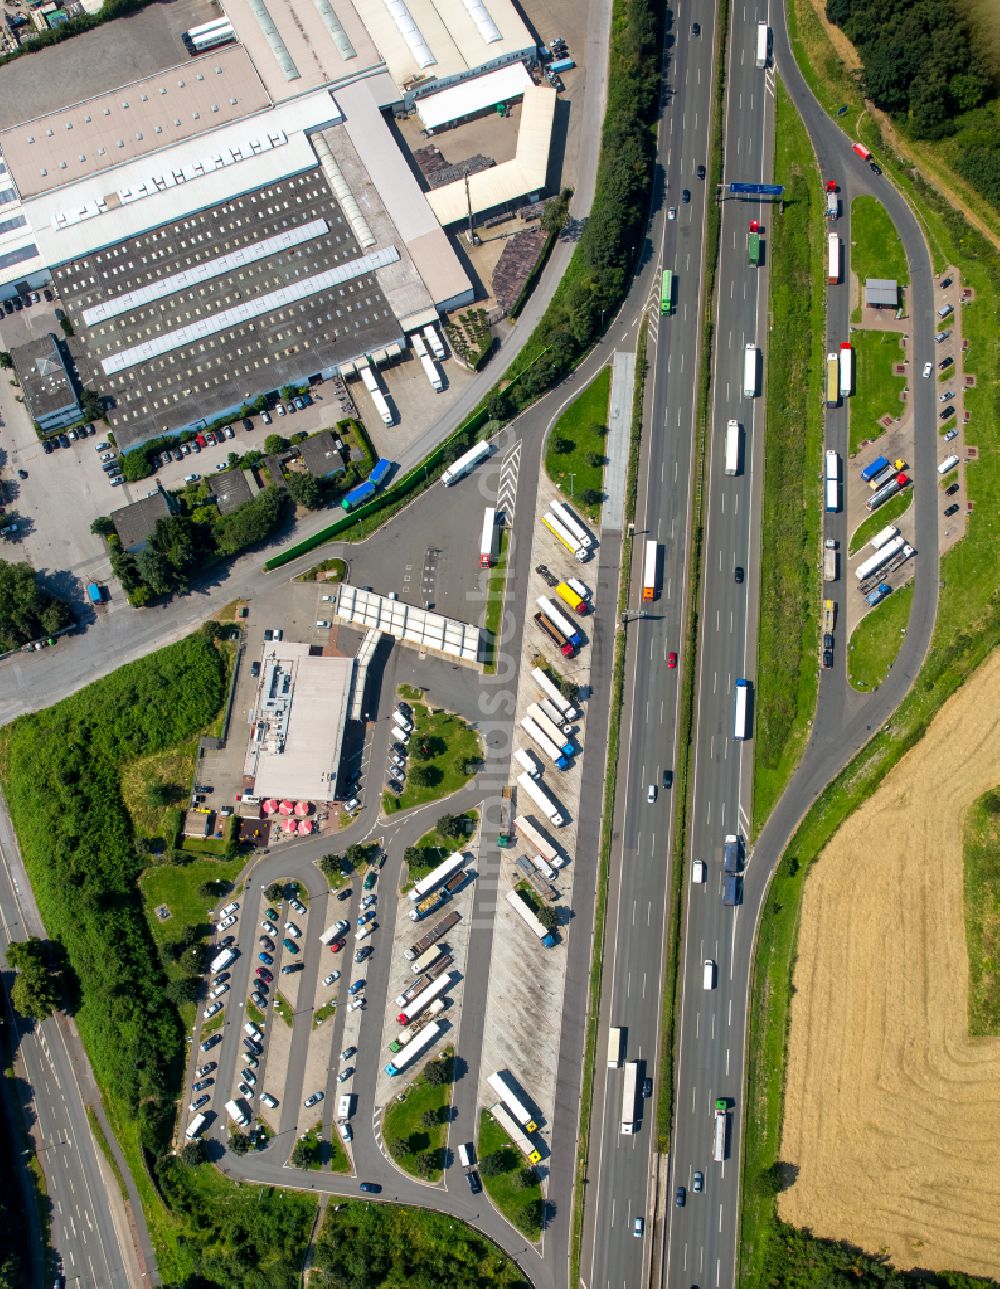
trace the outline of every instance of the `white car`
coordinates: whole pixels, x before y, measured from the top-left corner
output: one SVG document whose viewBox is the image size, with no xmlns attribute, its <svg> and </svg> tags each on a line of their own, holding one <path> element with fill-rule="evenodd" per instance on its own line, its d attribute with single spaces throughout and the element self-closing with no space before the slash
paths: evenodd
<svg viewBox="0 0 1000 1289">
<path fill-rule="evenodd" d="M 234 915 L 230 915 L 227 917 L 223 918 L 219 925 L 219 930 L 224 930 L 236 924 L 238 918 Z"/>
<path fill-rule="evenodd" d="M 293 899 L 289 901 L 290 908 L 295 912 L 301 915 L 305 915 L 307 911 L 306 907 L 297 899 Z"/>
<path fill-rule="evenodd" d="M 201 477 L 199 473 L 192 473 L 184 477 L 184 483 L 192 483 L 200 481 Z"/>
<path fill-rule="evenodd" d="M 668 209 L 667 215 L 668 221 L 672 221 L 676 220 L 677 212 L 676 207 L 671 206 Z"/>
<path fill-rule="evenodd" d="M 354 999 L 353 1001 L 349 1003 L 348 1010 L 353 1011 L 361 1009 L 365 1007 L 365 999 L 363 996 Z"/>
<path fill-rule="evenodd" d="M 692 882 L 696 884 L 700 884 L 704 882 L 706 878 L 706 869 L 705 862 L 700 859 L 695 859 L 692 864 Z"/>
<path fill-rule="evenodd" d="M 284 928 L 292 938 L 296 939 L 301 937 L 302 933 L 301 929 L 295 924 L 291 922 L 285 922 Z"/>
<path fill-rule="evenodd" d="M 262 422 L 266 425 L 272 424 L 272 418 L 268 410 L 264 409 L 261 413 Z"/>
<path fill-rule="evenodd" d="M 326 976 L 323 980 L 323 985 L 329 987 L 336 983 L 341 977 L 342 973 L 338 970 Z"/>
<path fill-rule="evenodd" d="M 933 362 L 925 362 L 923 369 L 923 377 L 927 378 L 931 376 L 933 369 Z"/>
<path fill-rule="evenodd" d="M 343 1121 L 338 1121 L 337 1128 L 339 1134 L 344 1142 L 351 1142 L 353 1133 L 350 1123 Z"/>
<path fill-rule="evenodd" d="M 328 620 L 317 620 L 315 624 L 317 629 L 328 630 L 332 628 L 332 622 Z"/>
<path fill-rule="evenodd" d="M 282 418 L 286 414 L 285 409 L 283 404 L 279 402 L 276 406 L 275 410 L 277 415 Z"/>
<path fill-rule="evenodd" d="M 100 459 L 101 462 L 104 463 L 110 462 L 114 457 L 114 453 L 108 451 L 101 454 Z"/>
<path fill-rule="evenodd" d="M 305 1108 L 310 1108 L 318 1103 L 323 1099 L 324 1095 L 323 1091 L 316 1091 L 303 1102 Z"/>
<path fill-rule="evenodd" d="M 278 1101 L 271 1093 L 263 1092 L 260 1097 L 261 1103 L 265 1106 L 272 1109 L 276 1108 L 278 1105 Z"/>
<path fill-rule="evenodd" d="M 222 1010 L 223 1004 L 221 1001 L 215 1001 L 206 1008 L 203 1014 L 203 1019 L 208 1020 Z"/>
<path fill-rule="evenodd" d="M 657 789 L 655 784 L 650 784 L 647 788 L 647 803 L 652 804 L 656 802 L 657 796 Z"/>
<path fill-rule="evenodd" d="M 232 425 L 227 425 L 223 427 L 223 432 L 226 439 L 234 439 L 234 431 Z"/>
<path fill-rule="evenodd" d="M 216 987 L 210 992 L 210 998 L 215 999 L 219 998 L 230 990 L 230 985 L 228 982 L 224 982 Z"/>
<path fill-rule="evenodd" d="M 240 907 L 239 902 L 231 902 L 224 907 L 221 911 L 222 916 L 227 916 L 238 911 Z"/>
</svg>

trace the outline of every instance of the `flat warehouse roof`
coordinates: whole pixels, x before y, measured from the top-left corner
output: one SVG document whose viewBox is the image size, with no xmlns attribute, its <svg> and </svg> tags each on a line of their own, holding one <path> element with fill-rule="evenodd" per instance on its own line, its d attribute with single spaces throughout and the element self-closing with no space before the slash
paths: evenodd
<svg viewBox="0 0 1000 1289">
<path fill-rule="evenodd" d="M 488 211 L 528 194 L 542 190 L 545 186 L 557 91 L 551 88 L 531 85 L 524 90 L 515 157 L 511 160 L 472 175 L 468 179 L 469 196 L 475 213 Z M 444 228 L 467 217 L 468 205 L 465 180 L 459 180 L 425 194 L 429 204 Z"/>
<path fill-rule="evenodd" d="M 411 606 L 402 601 L 354 587 L 345 583 L 340 586 L 335 610 L 338 617 L 367 630 L 376 630 L 421 648 L 428 648 L 468 662 L 478 662 L 480 633 L 478 628 L 427 610 Z"/>
<path fill-rule="evenodd" d="M 523 95 L 525 88 L 533 83 L 523 64 L 518 62 L 435 93 L 426 95 L 416 100 L 416 110 L 425 128 L 432 131 L 451 122 L 474 115 L 495 105 Z"/>
</svg>

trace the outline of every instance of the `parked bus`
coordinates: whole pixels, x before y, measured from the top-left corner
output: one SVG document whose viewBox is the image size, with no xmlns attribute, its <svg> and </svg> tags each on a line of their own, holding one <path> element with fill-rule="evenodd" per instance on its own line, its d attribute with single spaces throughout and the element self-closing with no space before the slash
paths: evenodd
<svg viewBox="0 0 1000 1289">
<path fill-rule="evenodd" d="M 621 1135 L 633 1135 L 636 1127 L 636 1100 L 638 1088 L 638 1061 L 632 1060 L 625 1063 L 621 1118 Z"/>
<path fill-rule="evenodd" d="M 642 597 L 644 601 L 653 601 L 656 597 L 657 582 L 658 546 L 655 541 L 647 541 L 645 550 Z"/>
<path fill-rule="evenodd" d="M 671 270 L 665 270 L 662 272 L 661 285 L 661 314 L 668 315 L 672 313 L 673 275 Z"/>
<path fill-rule="evenodd" d="M 734 738 L 738 740 L 745 740 L 748 736 L 750 682 L 743 678 L 737 678 L 735 682 L 734 725 Z"/>
</svg>

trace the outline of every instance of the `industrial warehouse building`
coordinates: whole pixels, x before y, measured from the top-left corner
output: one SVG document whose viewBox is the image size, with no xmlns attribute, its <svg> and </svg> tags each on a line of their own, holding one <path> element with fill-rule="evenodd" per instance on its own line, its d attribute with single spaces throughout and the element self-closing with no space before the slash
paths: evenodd
<svg viewBox="0 0 1000 1289">
<path fill-rule="evenodd" d="M 444 230 L 468 210 L 462 183 L 424 194 L 391 129 L 391 114 L 417 110 L 437 128 L 474 113 L 495 96 L 523 97 L 525 126 L 515 160 L 474 178 L 472 201 L 476 211 L 535 195 L 544 183 L 555 92 L 534 86 L 528 73 L 538 52 L 511 0 L 395 0 L 358 9 L 343 0 L 294 7 L 225 0 L 224 44 L 193 57 L 182 27 L 220 19 L 218 7 L 193 0 L 185 6 L 157 5 L 0 68 L 0 299 L 54 282 L 75 333 L 74 349 L 83 385 L 103 395 L 119 446 L 128 447 L 226 414 L 280 386 L 338 374 L 403 350 L 408 333 L 473 300 L 473 287 Z M 121 85 L 123 66 L 136 78 Z"/>
</svg>

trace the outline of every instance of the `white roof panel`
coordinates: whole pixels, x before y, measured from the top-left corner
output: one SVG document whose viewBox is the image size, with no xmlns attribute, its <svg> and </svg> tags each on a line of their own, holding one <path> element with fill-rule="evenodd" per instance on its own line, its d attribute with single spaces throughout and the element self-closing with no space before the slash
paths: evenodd
<svg viewBox="0 0 1000 1289">
<path fill-rule="evenodd" d="M 498 103 L 506 102 L 524 94 L 525 89 L 533 83 L 522 63 L 516 63 L 418 99 L 416 103 L 417 112 L 426 130 L 434 131 L 444 125 L 476 114 Z"/>
</svg>

